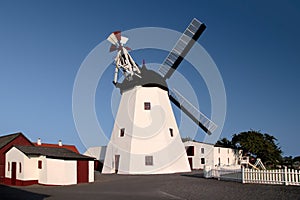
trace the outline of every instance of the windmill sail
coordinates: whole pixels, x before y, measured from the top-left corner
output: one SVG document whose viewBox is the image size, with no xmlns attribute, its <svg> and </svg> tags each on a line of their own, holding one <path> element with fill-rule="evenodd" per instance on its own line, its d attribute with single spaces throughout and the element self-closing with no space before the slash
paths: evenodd
<svg viewBox="0 0 300 200">
<path fill-rule="evenodd" d="M 176 90 L 174 88 L 173 90 L 169 90 L 169 97 L 172 102 L 180 109 L 190 118 L 209 135 L 217 128 L 217 125 L 208 118 L 202 113 L 185 98 Z"/>
<path fill-rule="evenodd" d="M 140 74 L 140 70 L 139 68 L 128 52 L 129 49 L 130 51 L 130 47 L 124 46 L 128 40 L 128 38 L 124 37 L 121 35 L 121 31 L 116 31 L 112 33 L 111 33 L 107 39 L 111 44 L 109 52 L 116 51 L 117 51 L 117 55 L 115 59 L 115 63 L 116 65 L 113 83 L 117 86 L 117 84 L 119 69 L 122 69 L 123 75 L 124 75 L 126 79 L 131 80 L 133 75 L 137 76 L 137 77 L 141 78 Z"/>
<path fill-rule="evenodd" d="M 159 70 L 160 73 L 165 80 L 169 78 L 170 78 L 173 73 L 177 68 L 194 44 L 195 42 L 200 36 L 205 29 L 207 27 L 202 23 L 194 18 L 182 35 L 179 39 L 174 47 L 164 61 L 160 67 Z"/>
</svg>

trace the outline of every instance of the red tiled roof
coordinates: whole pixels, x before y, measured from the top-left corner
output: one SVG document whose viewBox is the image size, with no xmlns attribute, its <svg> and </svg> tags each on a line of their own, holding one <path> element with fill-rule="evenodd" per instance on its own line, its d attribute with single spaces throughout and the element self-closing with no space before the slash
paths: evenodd
<svg viewBox="0 0 300 200">
<path fill-rule="evenodd" d="M 36 146 L 45 147 L 60 148 L 64 148 L 72 151 L 76 153 L 80 153 L 79 152 L 75 146 L 73 145 L 64 145 L 64 144 L 61 146 L 60 146 L 57 144 L 41 143 L 43 144 L 39 145 L 36 143 L 32 143 Z"/>
</svg>

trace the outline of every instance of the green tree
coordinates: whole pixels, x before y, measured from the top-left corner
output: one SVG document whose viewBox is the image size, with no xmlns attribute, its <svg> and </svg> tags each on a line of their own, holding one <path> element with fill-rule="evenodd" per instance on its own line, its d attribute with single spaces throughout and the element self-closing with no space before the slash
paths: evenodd
<svg viewBox="0 0 300 200">
<path fill-rule="evenodd" d="M 220 147 L 231 148 L 235 148 L 235 146 L 231 141 L 226 138 L 221 138 L 223 139 L 218 140 L 215 145 L 215 146 Z"/>
<path fill-rule="evenodd" d="M 284 165 L 288 167 L 288 168 L 292 168 L 293 164 L 293 160 L 292 156 L 286 156 L 282 158 L 282 165 Z"/>
<path fill-rule="evenodd" d="M 256 158 L 260 158 L 261 159 L 263 163 L 270 165 L 278 164 L 282 157 L 281 156 L 282 152 L 280 148 L 277 143 L 276 144 L 277 140 L 275 137 L 268 134 L 267 133 L 263 134 L 259 131 L 251 130 L 246 132 L 242 132 L 238 134 L 234 134 L 232 139 L 232 143 L 238 148 L 242 149 L 244 153 L 245 154 L 249 154 L 254 157 Z"/>
<path fill-rule="evenodd" d="M 293 158 L 293 162 L 295 162 L 299 161 L 300 163 L 300 156 L 297 156 Z"/>
</svg>

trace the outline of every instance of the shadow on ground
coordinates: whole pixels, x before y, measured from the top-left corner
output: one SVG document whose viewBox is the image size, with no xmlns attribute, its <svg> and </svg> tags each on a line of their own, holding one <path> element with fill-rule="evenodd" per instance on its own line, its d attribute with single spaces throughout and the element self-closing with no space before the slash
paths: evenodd
<svg viewBox="0 0 300 200">
<path fill-rule="evenodd" d="M 0 199 L 3 200 L 14 200 L 18 199 L 35 200 L 42 200 L 50 196 L 48 195 L 40 194 L 27 191 L 17 188 L 4 185 L 0 185 Z"/>
<path fill-rule="evenodd" d="M 204 178 L 204 174 L 203 171 L 192 171 L 191 173 L 183 174 L 180 175 L 186 177 L 199 178 Z"/>
</svg>

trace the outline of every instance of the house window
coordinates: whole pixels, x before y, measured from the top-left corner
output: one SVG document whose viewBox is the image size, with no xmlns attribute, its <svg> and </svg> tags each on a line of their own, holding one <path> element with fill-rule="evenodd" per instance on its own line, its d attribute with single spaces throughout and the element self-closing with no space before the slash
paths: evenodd
<svg viewBox="0 0 300 200">
<path fill-rule="evenodd" d="M 10 171 L 10 162 L 8 162 L 8 171 Z"/>
<path fill-rule="evenodd" d="M 221 165 L 221 161 L 219 156 L 218 161 L 218 165 L 220 166 Z"/>
<path fill-rule="evenodd" d="M 173 129 L 171 128 L 169 128 L 171 138 L 172 136 L 173 138 Z"/>
<path fill-rule="evenodd" d="M 152 166 L 153 164 L 153 156 L 145 156 L 145 165 L 148 166 Z"/>
<path fill-rule="evenodd" d="M 40 159 L 38 162 L 38 169 L 42 169 L 42 161 Z"/>
<path fill-rule="evenodd" d="M 149 102 L 144 102 L 144 110 L 151 110 L 151 103 Z"/>
<path fill-rule="evenodd" d="M 205 158 L 201 158 L 201 164 L 205 164 Z"/>
<path fill-rule="evenodd" d="M 220 153 L 220 148 L 218 148 L 218 153 Z"/>
<path fill-rule="evenodd" d="M 125 128 L 121 128 L 120 131 L 120 137 L 124 137 L 125 133 Z"/>
<path fill-rule="evenodd" d="M 194 156 L 194 146 L 188 146 L 186 150 L 187 154 L 187 156 Z"/>
<path fill-rule="evenodd" d="M 228 157 L 228 165 L 230 165 L 230 159 Z"/>
<path fill-rule="evenodd" d="M 20 161 L 19 166 L 19 173 L 22 173 L 22 166 Z"/>
<path fill-rule="evenodd" d="M 204 148 L 201 148 L 201 154 L 204 154 Z"/>
</svg>

